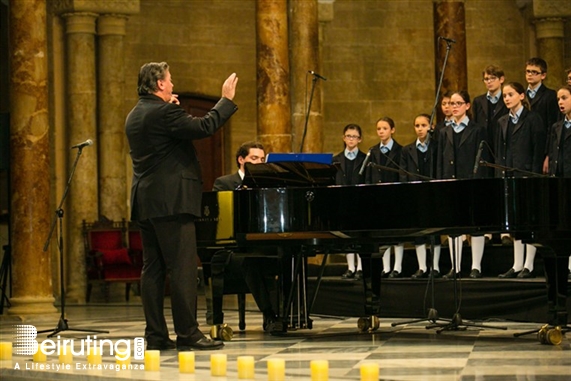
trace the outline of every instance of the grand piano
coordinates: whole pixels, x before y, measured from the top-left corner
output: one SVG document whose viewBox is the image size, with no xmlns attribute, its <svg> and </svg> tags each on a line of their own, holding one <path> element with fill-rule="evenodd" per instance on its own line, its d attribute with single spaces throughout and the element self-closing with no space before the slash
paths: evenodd
<svg viewBox="0 0 571 381">
<path fill-rule="evenodd" d="M 293 164 L 286 165 L 268 164 L 248 165 L 244 188 L 231 192 L 208 192 L 203 195 L 203 206 L 210 214 L 197 222 L 200 258 L 208 264 L 208 256 L 223 248 L 242 255 L 264 252 L 285 252 L 288 273 L 284 273 L 282 318 L 299 327 L 311 327 L 310 313 L 312 296 L 305 293 L 305 258 L 316 253 L 345 252 L 359 252 L 362 257 L 374 256 L 380 245 L 411 241 L 416 237 L 507 232 L 527 242 L 537 245 L 544 261 L 550 324 L 563 326 L 567 324 L 568 313 L 566 309 L 568 262 L 571 250 L 571 178 L 520 178 L 451 180 L 348 186 L 330 185 L 331 175 L 335 169 L 323 164 Z M 367 299 L 366 314 L 377 315 L 380 290 L 380 266 L 371 266 L 365 273 L 365 284 Z M 299 294 L 304 302 L 302 306 L 290 306 L 293 301 L 299 300 Z M 220 290 L 213 293 L 222 296 Z"/>
</svg>

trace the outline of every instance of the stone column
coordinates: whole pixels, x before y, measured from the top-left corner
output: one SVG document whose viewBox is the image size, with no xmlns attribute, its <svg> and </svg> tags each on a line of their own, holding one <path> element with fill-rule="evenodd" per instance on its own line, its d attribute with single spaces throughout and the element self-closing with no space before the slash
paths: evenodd
<svg viewBox="0 0 571 381">
<path fill-rule="evenodd" d="M 317 0 L 309 0 L 305 1 L 291 1 L 291 17 L 290 21 L 291 33 L 291 53 L 292 80 L 293 128 L 295 138 L 293 150 L 297 152 L 323 152 L 323 124 L 321 88 L 324 84 L 322 80 L 307 73 L 311 70 L 321 74 L 321 63 L 319 51 L 319 28 Z M 315 81 L 312 103 L 306 130 L 305 139 L 303 137 L 307 114 L 307 107 L 309 103 L 313 81 Z M 303 147 L 300 146 L 303 138 Z"/>
<path fill-rule="evenodd" d="M 257 68 L 258 139 L 263 143 L 267 152 L 291 152 L 292 148 L 289 81 L 290 75 L 289 67 L 287 5 L 287 0 L 256 0 Z"/>
<path fill-rule="evenodd" d="M 127 218 L 126 173 L 125 162 L 124 139 L 124 124 L 125 116 L 123 108 L 124 100 L 124 41 L 126 16 L 108 14 L 98 17 L 98 108 L 99 124 L 97 149 L 99 156 L 99 214 L 111 220 L 119 221 L 123 218 Z"/>
<path fill-rule="evenodd" d="M 438 38 L 440 36 L 449 38 L 457 41 L 451 44 L 442 84 L 441 95 L 450 90 L 467 90 L 467 75 L 466 42 L 465 16 L 464 1 L 434 0 L 434 30 L 435 52 L 435 82 L 437 87 L 447 50 L 447 42 Z M 440 107 L 437 107 L 438 115 L 442 118 Z"/>
<path fill-rule="evenodd" d="M 564 62 L 564 20 L 561 18 L 545 18 L 535 20 L 536 35 L 538 48 L 538 56 L 544 59 L 548 65 L 548 74 L 545 83 L 549 88 L 556 89 L 560 87 L 563 83 L 562 79 L 564 74 L 565 67 Z"/>
<path fill-rule="evenodd" d="M 52 294 L 50 252 L 43 250 L 44 243 L 48 236 L 52 214 L 50 210 L 49 143 L 48 99 L 47 83 L 48 79 L 48 63 L 46 25 L 46 5 L 44 0 L 12 1 L 9 8 L 10 42 L 10 99 L 11 213 L 12 290 L 11 307 L 7 312 L 12 315 L 29 316 L 33 317 L 49 315 L 58 313 L 53 305 L 54 299 Z"/>
<path fill-rule="evenodd" d="M 102 144 L 96 140 L 96 103 L 95 30 L 96 13 L 63 13 L 66 22 L 66 26 L 67 108 L 68 112 L 67 119 L 68 142 L 69 146 L 91 139 L 95 140 L 95 146 L 84 148 L 72 181 L 69 193 L 65 217 L 67 223 L 66 238 L 66 246 L 64 246 L 64 255 L 66 260 L 67 290 L 68 301 L 81 302 L 85 300 L 86 285 L 84 244 L 81 229 L 82 220 L 95 221 L 98 217 L 98 180 L 97 147 Z M 68 166 L 70 170 L 78 152 L 74 149 L 70 151 Z"/>
</svg>

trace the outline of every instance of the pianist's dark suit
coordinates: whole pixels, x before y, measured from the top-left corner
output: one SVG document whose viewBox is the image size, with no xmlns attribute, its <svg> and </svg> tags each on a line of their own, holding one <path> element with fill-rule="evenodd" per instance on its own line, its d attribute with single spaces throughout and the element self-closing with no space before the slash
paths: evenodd
<svg viewBox="0 0 571 381">
<path fill-rule="evenodd" d="M 202 177 L 200 167 L 192 140 L 211 136 L 226 122 L 238 108 L 232 101 L 222 98 L 204 118 L 195 118 L 186 113 L 180 106 L 165 102 L 156 95 L 141 95 L 137 104 L 128 115 L 125 127 L 133 163 L 133 178 L 131 194 L 131 219 L 139 221 L 144 249 L 143 268 L 141 279 L 141 292 L 146 321 L 145 337 L 148 345 L 163 345 L 168 338 L 168 331 L 163 312 L 165 281 L 166 273 L 170 271 L 172 314 L 178 345 L 192 345 L 205 337 L 198 328 L 196 317 L 197 275 L 197 255 L 194 216 L 201 216 Z"/>
<path fill-rule="evenodd" d="M 213 191 L 217 191 L 234 190 L 238 188 L 242 183 L 242 179 L 237 171 L 235 173 L 228 175 L 223 176 L 216 178 L 213 187 Z"/>
</svg>

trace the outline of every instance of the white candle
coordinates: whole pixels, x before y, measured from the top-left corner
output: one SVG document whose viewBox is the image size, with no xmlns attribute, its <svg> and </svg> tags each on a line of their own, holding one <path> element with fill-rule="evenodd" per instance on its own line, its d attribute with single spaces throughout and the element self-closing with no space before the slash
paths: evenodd
<svg viewBox="0 0 571 381">
<path fill-rule="evenodd" d="M 179 372 L 182 373 L 194 373 L 195 371 L 195 354 L 196 353 L 192 352 L 183 351 L 178 353 L 179 367 Z"/>
<path fill-rule="evenodd" d="M 43 353 L 39 346 L 37 351 L 33 356 L 33 362 L 45 362 L 47 361 L 47 357 L 45 353 Z"/>
<path fill-rule="evenodd" d="M 148 371 L 159 371 L 160 369 L 160 351 L 158 350 L 147 350 L 146 352 L 145 350 L 144 362 L 145 370 Z"/>
<path fill-rule="evenodd" d="M 211 375 L 214 376 L 225 376 L 226 374 L 227 362 L 227 355 L 225 354 L 211 354 L 210 360 L 211 364 Z"/>
<path fill-rule="evenodd" d="M 328 361 L 326 360 L 312 360 L 310 363 L 311 377 L 311 381 L 328 381 Z"/>
<path fill-rule="evenodd" d="M 237 356 L 238 379 L 254 379 L 254 356 Z"/>
<path fill-rule="evenodd" d="M 102 358 L 101 354 L 98 349 L 94 347 L 95 348 L 90 348 L 88 349 L 87 360 L 88 364 L 95 365 L 102 364 Z"/>
<path fill-rule="evenodd" d="M 0 342 L 0 360 L 11 360 L 12 358 L 12 342 Z"/>
<path fill-rule="evenodd" d="M 363 363 L 360 367 L 360 371 L 361 381 L 378 381 L 379 377 L 379 365 L 376 363 Z"/>
<path fill-rule="evenodd" d="M 268 381 L 284 381 L 285 377 L 285 360 L 283 359 L 276 358 L 267 360 Z"/>
<path fill-rule="evenodd" d="M 59 361 L 62 364 L 71 364 L 73 361 L 73 357 L 71 349 L 72 349 L 71 346 L 65 346 L 60 348 Z"/>
</svg>

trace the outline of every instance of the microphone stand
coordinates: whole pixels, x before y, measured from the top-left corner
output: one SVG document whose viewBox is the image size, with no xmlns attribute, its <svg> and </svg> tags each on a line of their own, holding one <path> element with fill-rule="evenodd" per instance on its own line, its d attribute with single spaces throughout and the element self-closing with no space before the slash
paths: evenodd
<svg viewBox="0 0 571 381">
<path fill-rule="evenodd" d="M 509 167 L 498 164 L 488 162 L 484 160 L 480 160 L 478 165 L 492 168 L 501 170 L 505 172 L 506 174 L 511 173 L 520 173 L 527 176 L 532 177 L 540 177 L 547 178 L 551 177 L 550 175 L 542 174 L 534 172 L 523 170 L 517 168 Z M 511 176 L 504 176 L 507 177 L 513 177 Z"/>
<path fill-rule="evenodd" d="M 312 101 L 314 94 L 315 87 L 316 83 L 319 78 L 319 77 L 314 74 L 313 73 L 312 85 L 309 102 L 307 110 L 306 115 L 303 132 L 299 150 L 300 153 L 303 152 L 303 147 L 307 131 L 309 118 L 311 109 Z"/>
<path fill-rule="evenodd" d="M 71 182 L 84 147 L 79 146 L 77 154 L 61 200 L 53 218 L 49 234 L 43 248 L 44 252 L 48 250 L 51 238 L 56 228 L 56 224 L 58 227 L 57 237 L 59 253 L 60 287 L 61 311 L 59 320 L 55 329 L 38 331 L 37 333 L 53 332 L 46 337 L 51 337 L 63 331 L 89 332 L 92 333 L 108 333 L 110 331 L 78 329 L 71 329 L 68 325 L 68 321 L 65 317 L 65 302 L 66 298 L 65 294 L 64 277 L 64 252 L 63 223 L 64 211 L 62 207 L 70 188 Z"/>
</svg>

